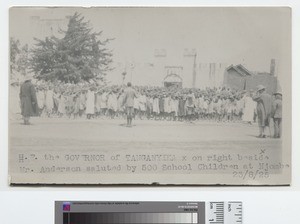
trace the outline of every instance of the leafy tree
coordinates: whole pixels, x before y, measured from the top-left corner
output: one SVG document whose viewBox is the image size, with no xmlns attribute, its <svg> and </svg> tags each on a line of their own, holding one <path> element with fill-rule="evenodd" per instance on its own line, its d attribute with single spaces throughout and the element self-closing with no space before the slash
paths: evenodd
<svg viewBox="0 0 300 224">
<path fill-rule="evenodd" d="M 59 31 L 63 34 L 63 38 L 58 38 L 54 36 L 45 38 L 45 40 L 35 39 L 36 41 L 35 47 L 32 50 L 31 67 L 32 71 L 36 74 L 36 78 L 43 80 L 50 81 L 59 80 L 68 83 L 68 82 L 77 83 L 83 81 L 88 81 L 92 80 L 103 79 L 107 72 L 113 69 L 110 67 L 112 60 L 112 51 L 105 47 L 112 39 L 99 40 L 103 32 L 93 32 L 89 22 L 84 21 L 84 17 L 77 13 L 76 13 L 69 18 L 68 26 L 66 31 Z"/>
<path fill-rule="evenodd" d="M 20 44 L 19 40 L 17 40 L 11 37 L 10 40 L 10 72 L 12 73 L 14 69 L 16 69 L 17 56 L 20 52 Z"/>
<path fill-rule="evenodd" d="M 21 74 L 25 75 L 29 65 L 29 51 L 28 46 L 26 43 L 21 49 L 19 56 L 17 60 L 17 69 Z"/>
<path fill-rule="evenodd" d="M 21 47 L 20 41 L 13 38 L 10 38 L 10 71 L 12 74 L 16 73 L 20 73 L 23 75 L 25 75 L 29 64 L 29 60 L 28 55 L 29 54 L 28 45 L 24 45 Z"/>
</svg>

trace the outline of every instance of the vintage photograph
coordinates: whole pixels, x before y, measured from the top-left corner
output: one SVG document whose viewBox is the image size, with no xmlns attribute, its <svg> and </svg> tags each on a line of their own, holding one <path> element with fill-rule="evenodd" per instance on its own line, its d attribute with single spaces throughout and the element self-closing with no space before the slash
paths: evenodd
<svg viewBox="0 0 300 224">
<path fill-rule="evenodd" d="M 291 9 L 286 7 L 61 7 L 11 7 L 9 14 L 9 158 L 9 184 L 128 184 L 183 185 L 290 185 L 291 178 Z"/>
</svg>

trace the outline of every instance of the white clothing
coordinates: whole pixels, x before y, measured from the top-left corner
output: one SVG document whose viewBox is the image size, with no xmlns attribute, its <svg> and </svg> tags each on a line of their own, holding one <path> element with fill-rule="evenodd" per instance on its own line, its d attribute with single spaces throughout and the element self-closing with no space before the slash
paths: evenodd
<svg viewBox="0 0 300 224">
<path fill-rule="evenodd" d="M 38 107 L 41 109 L 43 109 L 45 105 L 45 92 L 43 91 L 37 91 L 36 96 L 37 94 L 37 99 Z"/>
<path fill-rule="evenodd" d="M 62 95 L 61 95 L 58 102 L 59 102 L 58 108 L 58 112 L 62 114 L 65 114 L 66 113 L 65 106 L 65 97 Z"/>
<path fill-rule="evenodd" d="M 140 111 L 146 111 L 146 96 L 144 95 L 140 95 L 139 98 L 138 103 L 139 101 L 139 107 Z"/>
<path fill-rule="evenodd" d="M 253 121 L 254 113 L 256 109 L 256 103 L 251 97 L 247 96 L 244 99 L 245 105 L 243 117 L 242 116 L 243 121 L 250 122 L 252 122 Z"/>
<path fill-rule="evenodd" d="M 116 94 L 112 93 L 110 94 L 109 94 L 108 99 L 108 103 L 107 103 L 108 105 L 108 109 L 110 109 L 116 112 L 118 108 L 118 100 Z"/>
<path fill-rule="evenodd" d="M 94 114 L 95 112 L 95 95 L 94 91 L 92 91 L 88 90 L 86 97 L 87 97 L 86 104 L 86 114 Z"/>
<path fill-rule="evenodd" d="M 100 108 L 102 109 L 106 109 L 107 107 L 107 99 L 108 101 L 107 93 L 105 92 L 101 94 L 100 99 Z"/>
<path fill-rule="evenodd" d="M 15 87 L 11 86 L 10 89 L 10 95 L 11 99 L 10 104 L 10 113 L 15 114 L 21 114 L 21 107 L 19 94 L 20 90 L 18 87 Z"/>
<path fill-rule="evenodd" d="M 46 108 L 48 111 L 52 111 L 54 107 L 54 101 L 53 96 L 54 98 L 54 94 L 53 90 L 47 90 L 46 95 Z"/>
<path fill-rule="evenodd" d="M 154 98 L 153 103 L 153 112 L 159 114 L 160 113 L 159 106 L 159 99 L 158 98 Z"/>
<path fill-rule="evenodd" d="M 169 97 L 165 97 L 164 100 L 164 112 L 169 113 L 171 112 L 171 106 L 170 102 L 171 98 Z"/>
</svg>

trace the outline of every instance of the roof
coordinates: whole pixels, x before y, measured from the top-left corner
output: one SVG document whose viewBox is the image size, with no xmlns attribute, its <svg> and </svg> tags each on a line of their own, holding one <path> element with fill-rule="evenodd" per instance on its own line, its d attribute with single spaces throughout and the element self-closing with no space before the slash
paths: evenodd
<svg viewBox="0 0 300 224">
<path fill-rule="evenodd" d="M 182 82 L 182 78 L 178 75 L 176 74 L 172 74 L 174 73 L 168 75 L 164 78 L 164 82 Z"/>
<path fill-rule="evenodd" d="M 245 68 L 243 65 L 239 64 L 237 65 L 232 65 L 227 68 L 226 71 L 233 70 L 234 70 L 238 73 L 243 76 L 253 76 L 254 74 Z"/>
<path fill-rule="evenodd" d="M 257 75 L 261 75 L 270 76 L 273 75 L 267 72 L 258 72 Z"/>
</svg>

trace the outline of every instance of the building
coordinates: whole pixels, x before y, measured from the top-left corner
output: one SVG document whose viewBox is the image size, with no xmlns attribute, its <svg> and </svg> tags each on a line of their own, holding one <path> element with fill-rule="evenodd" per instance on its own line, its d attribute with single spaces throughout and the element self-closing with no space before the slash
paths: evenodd
<svg viewBox="0 0 300 224">
<path fill-rule="evenodd" d="M 204 63 L 203 64 L 202 62 L 198 64 L 197 69 L 197 74 L 196 87 L 199 88 L 203 89 L 207 87 L 211 88 L 223 86 L 224 72 L 228 65 L 227 63 L 216 62 Z"/>
<path fill-rule="evenodd" d="M 226 87 L 230 87 L 231 89 L 240 90 L 255 90 L 258 85 L 263 85 L 266 87 L 266 91 L 271 94 L 277 91 L 278 85 L 277 77 L 274 76 L 274 61 L 272 61 L 273 64 L 272 69 L 270 73 L 264 72 L 252 72 L 248 70 L 242 65 L 241 64 L 237 65 L 231 65 L 225 69 L 224 76 L 224 86 Z"/>
<path fill-rule="evenodd" d="M 165 69 L 167 74 L 163 81 L 164 87 L 172 87 L 174 86 L 182 88 L 183 79 L 181 77 L 183 69 L 183 67 L 181 66 L 165 66 Z"/>
<path fill-rule="evenodd" d="M 175 74 L 170 74 L 166 76 L 164 80 L 164 87 L 173 87 L 173 86 L 177 87 L 182 88 L 182 79 L 179 75 Z"/>
</svg>

